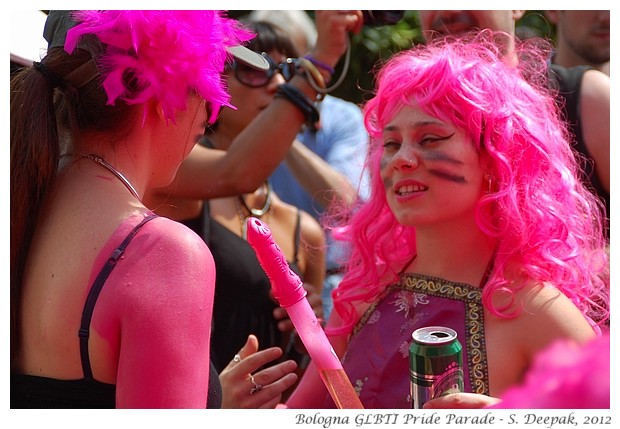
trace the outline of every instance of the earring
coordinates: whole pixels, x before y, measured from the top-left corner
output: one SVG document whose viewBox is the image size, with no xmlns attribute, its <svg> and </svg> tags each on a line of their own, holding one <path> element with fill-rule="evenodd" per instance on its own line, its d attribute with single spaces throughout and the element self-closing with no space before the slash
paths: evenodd
<svg viewBox="0 0 620 429">
<path fill-rule="evenodd" d="M 487 181 L 487 194 L 493 193 L 492 192 L 493 177 L 489 174 L 485 174 L 483 179 Z"/>
</svg>

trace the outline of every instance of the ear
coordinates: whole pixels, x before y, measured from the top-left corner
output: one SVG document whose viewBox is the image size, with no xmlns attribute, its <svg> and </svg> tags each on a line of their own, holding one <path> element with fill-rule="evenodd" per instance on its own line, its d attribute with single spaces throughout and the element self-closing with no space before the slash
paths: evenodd
<svg viewBox="0 0 620 429">
<path fill-rule="evenodd" d="M 524 10 L 514 10 L 512 11 L 513 19 L 515 22 L 522 18 L 524 15 L 526 11 Z"/>
</svg>

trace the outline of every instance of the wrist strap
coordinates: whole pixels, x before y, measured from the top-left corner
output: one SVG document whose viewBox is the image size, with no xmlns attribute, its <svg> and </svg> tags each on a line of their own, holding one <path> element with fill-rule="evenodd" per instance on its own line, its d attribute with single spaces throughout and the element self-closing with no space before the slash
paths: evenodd
<svg viewBox="0 0 620 429">
<path fill-rule="evenodd" d="M 304 115 L 306 119 L 305 124 L 315 132 L 318 128 L 318 124 L 320 117 L 319 111 L 314 104 L 310 101 L 306 95 L 302 93 L 299 89 L 292 85 L 287 83 L 284 83 L 278 87 L 275 97 L 278 98 L 285 98 L 296 106 Z"/>
</svg>

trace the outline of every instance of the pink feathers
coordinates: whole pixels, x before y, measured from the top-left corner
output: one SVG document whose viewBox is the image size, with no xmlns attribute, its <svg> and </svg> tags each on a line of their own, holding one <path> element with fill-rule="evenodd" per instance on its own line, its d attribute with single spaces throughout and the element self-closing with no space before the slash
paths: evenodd
<svg viewBox="0 0 620 429">
<path fill-rule="evenodd" d="M 68 31 L 64 49 L 71 54 L 83 34 L 94 34 L 107 46 L 105 52 L 97 60 L 103 79 L 103 86 L 108 96 L 108 104 L 114 104 L 119 99 L 131 104 L 141 104 L 153 99 L 161 102 L 167 119 L 174 121 L 174 111 L 184 109 L 188 93 L 193 90 L 206 100 L 211 108 L 211 121 L 215 118 L 221 106 L 230 106 L 229 99 L 222 76 L 228 55 L 226 48 L 240 44 L 254 37 L 252 33 L 242 28 L 237 21 L 227 18 L 222 11 L 196 11 L 112 10 L 108 11 L 75 11 L 73 17 L 79 24 Z M 127 71 L 133 75 L 132 88 L 126 88 Z"/>
<path fill-rule="evenodd" d="M 502 397 L 503 401 L 493 408 L 501 408 L 568 409 L 608 409 L 610 405 L 610 337 L 608 333 L 595 339 L 584 345 L 579 345 L 565 341 L 559 341 L 553 344 L 537 356 L 522 385 L 508 389 Z"/>
</svg>

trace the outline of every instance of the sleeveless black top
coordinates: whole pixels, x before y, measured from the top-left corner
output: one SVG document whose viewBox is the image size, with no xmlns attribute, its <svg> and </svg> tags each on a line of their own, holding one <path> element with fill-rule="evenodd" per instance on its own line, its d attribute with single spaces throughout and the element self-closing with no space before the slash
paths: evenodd
<svg viewBox="0 0 620 429">
<path fill-rule="evenodd" d="M 139 230 L 148 222 L 158 216 L 151 214 L 143 219 L 126 237 L 123 241 L 112 253 L 110 257 L 97 276 L 91 288 L 83 310 L 80 328 L 78 332 L 82 367 L 84 378 L 77 380 L 64 380 L 23 374 L 11 373 L 10 380 L 10 408 L 81 409 L 98 409 L 115 408 L 116 385 L 99 382 L 93 378 L 88 351 L 88 343 L 90 324 L 91 319 L 97 299 L 108 277 L 124 253 L 126 248 Z M 217 373 L 211 363 L 209 380 L 207 408 L 221 408 L 222 394 L 221 387 Z"/>
<path fill-rule="evenodd" d="M 549 74 L 551 87 L 559 91 L 557 100 L 562 109 L 565 119 L 568 123 L 569 130 L 573 135 L 574 139 L 573 144 L 573 148 L 582 158 L 581 163 L 582 171 L 581 178 L 583 182 L 594 194 L 599 196 L 605 207 L 606 212 L 606 216 L 609 220 L 610 214 L 610 194 L 603 187 L 595 172 L 595 167 L 591 156 L 584 142 L 581 120 L 580 90 L 584 73 L 592 67 L 584 66 L 565 67 L 554 64 L 551 64 Z M 605 232 L 609 237 L 609 231 Z"/>
<path fill-rule="evenodd" d="M 182 222 L 202 237 L 211 251 L 216 265 L 216 283 L 212 325 L 211 352 L 212 361 L 217 371 L 221 372 L 245 343 L 249 334 L 257 335 L 260 349 L 276 346 L 281 347 L 287 340 L 277 328 L 277 323 L 272 314 L 278 304 L 271 295 L 271 285 L 269 279 L 263 270 L 252 247 L 243 239 L 218 222 L 212 219 L 209 213 L 209 203 L 205 200 L 200 217 L 187 220 Z M 300 238 L 300 214 L 298 210 L 295 234 L 293 238 L 296 251 L 293 261 L 289 261 L 289 267 L 300 276 L 297 251 Z M 290 347 L 279 360 L 300 359 Z"/>
</svg>

